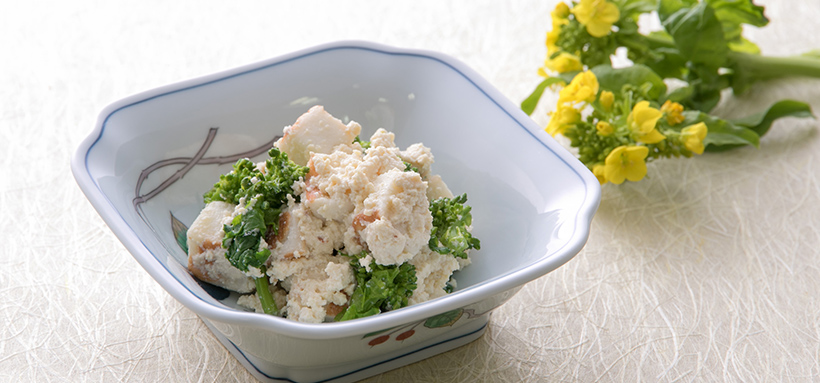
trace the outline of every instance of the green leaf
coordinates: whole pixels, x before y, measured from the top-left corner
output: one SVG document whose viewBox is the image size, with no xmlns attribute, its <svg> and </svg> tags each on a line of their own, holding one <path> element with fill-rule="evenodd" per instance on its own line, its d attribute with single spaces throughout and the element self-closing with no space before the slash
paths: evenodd
<svg viewBox="0 0 820 383">
<path fill-rule="evenodd" d="M 690 98 L 681 102 L 687 109 L 693 109 L 705 112 L 712 110 L 720 101 L 722 89 L 728 86 L 729 82 L 726 76 L 720 74 L 717 68 L 713 68 L 702 64 L 691 64 L 689 72 L 686 77 L 693 92 Z"/>
<path fill-rule="evenodd" d="M 174 235 L 175 239 L 177 243 L 187 255 L 188 252 L 187 241 L 187 231 L 188 229 L 186 225 L 180 221 L 171 213 L 170 215 L 172 231 Z"/>
<path fill-rule="evenodd" d="M 769 20 L 764 14 L 764 7 L 755 5 L 749 0 L 705 0 L 714 11 L 717 18 L 721 23 L 725 40 L 730 43 L 734 42 L 739 43 L 742 38 L 742 24 L 748 24 L 758 27 L 762 27 L 768 24 Z"/>
<path fill-rule="evenodd" d="M 610 91 L 617 94 L 621 93 L 623 87 L 628 86 L 645 89 L 645 96 L 650 99 L 656 101 L 666 94 L 666 86 L 662 78 L 651 69 L 644 65 L 636 64 L 631 66 L 622 68 L 613 68 L 607 65 L 602 65 L 592 68 L 592 72 L 596 75 L 601 89 Z"/>
<path fill-rule="evenodd" d="M 453 310 L 428 318 L 423 325 L 428 328 L 437 328 L 451 326 L 457 322 L 463 314 L 464 310 L 460 308 Z"/>
<path fill-rule="evenodd" d="M 389 328 L 365 334 L 362 338 L 363 339 L 382 334 L 395 329 L 397 327 L 391 327 Z"/>
<path fill-rule="evenodd" d="M 754 131 L 761 137 L 766 134 L 775 120 L 785 117 L 815 118 L 809 105 L 803 102 L 792 100 L 781 100 L 772 105 L 767 111 L 745 117 L 744 118 L 731 121 L 737 125 L 747 127 Z"/>
<path fill-rule="evenodd" d="M 736 125 L 728 121 L 710 115 L 702 112 L 690 110 L 683 112 L 684 120 L 679 126 L 684 127 L 698 123 L 703 121 L 707 126 L 708 131 L 704 143 L 707 151 L 716 152 L 740 146 L 751 145 L 757 147 L 759 146 L 759 135 L 747 127 Z"/>
<path fill-rule="evenodd" d="M 687 61 L 676 48 L 662 47 L 658 47 L 653 50 L 653 60 L 643 62 L 648 66 L 662 78 L 676 78 L 680 79 L 684 77 L 686 70 Z"/>
<path fill-rule="evenodd" d="M 697 0 L 660 0 L 658 4 L 658 15 L 662 23 L 666 22 L 669 17 L 680 10 L 684 8 L 690 8 L 696 4 L 697 4 Z"/>
<path fill-rule="evenodd" d="M 694 93 L 693 87 L 689 86 L 683 86 L 672 91 L 667 95 L 667 99 L 671 101 L 681 103 L 685 100 L 691 98 Z"/>
<path fill-rule="evenodd" d="M 752 42 L 741 36 L 739 40 L 729 42 L 728 47 L 733 51 L 759 55 L 761 53 L 760 49 L 757 45 Z"/>
<path fill-rule="evenodd" d="M 808 104 L 802 102 L 790 100 L 782 100 L 772 105 L 767 111 L 729 122 L 710 116 L 712 120 L 718 121 L 713 135 L 713 127 L 707 122 L 709 131 L 703 144 L 709 144 L 705 150 L 712 152 L 724 151 L 747 145 L 759 146 L 759 138 L 766 134 L 775 120 L 785 117 L 814 117 Z M 725 123 L 723 126 L 720 122 Z"/>
<path fill-rule="evenodd" d="M 713 9 L 708 3 L 699 3 L 690 7 L 681 7 L 672 13 L 664 16 L 663 27 L 673 38 L 676 46 L 682 55 L 692 62 L 702 64 L 714 68 L 718 68 L 724 65 L 728 48 L 721 23 L 717 18 Z M 660 9 L 666 12 L 664 4 L 671 1 L 662 1 Z"/>
<path fill-rule="evenodd" d="M 224 225 L 225 238 L 223 240 L 223 247 L 227 248 L 226 257 L 232 265 L 242 271 L 247 272 L 251 266 L 257 268 L 261 268 L 264 264 L 271 252 L 266 249 L 262 251 L 259 250 L 262 239 L 266 232 L 266 225 L 264 219 L 264 213 L 259 209 L 249 209 L 243 214 L 237 215 L 231 225 Z"/>
<path fill-rule="evenodd" d="M 531 115 L 534 111 L 536 107 L 546 88 L 552 85 L 557 84 L 563 84 L 565 83 L 563 79 L 559 77 L 548 77 L 539 84 L 535 89 L 521 104 L 521 108 L 527 115 Z"/>
</svg>

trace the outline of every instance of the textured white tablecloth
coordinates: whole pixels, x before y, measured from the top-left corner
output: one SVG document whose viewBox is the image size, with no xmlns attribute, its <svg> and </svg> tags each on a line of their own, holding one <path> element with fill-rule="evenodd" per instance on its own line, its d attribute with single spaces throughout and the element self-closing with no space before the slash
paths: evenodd
<svg viewBox="0 0 820 383">
<path fill-rule="evenodd" d="M 254 379 L 221 345 L 194 314 L 169 296 L 132 258 L 85 199 L 70 174 L 69 160 L 79 142 L 91 131 L 101 107 L 124 96 L 175 81 L 214 72 L 336 39 L 366 39 L 391 45 L 441 51 L 466 62 L 517 103 L 540 81 L 535 72 L 545 55 L 544 38 L 555 1 L 268 2 L 146 1 L 6 1 L 0 11 L 0 268 L 0 381 L 250 381 Z M 817 120 L 790 119 L 777 122 L 759 148 L 652 163 L 648 180 L 619 186 L 606 185 L 587 247 L 567 265 L 531 283 L 494 314 L 486 335 L 467 346 L 370 379 L 374 382 L 665 381 L 820 381 L 820 144 Z M 820 47 L 820 4 L 815 0 L 762 0 L 773 23 L 746 33 L 766 54 L 785 55 Z M 721 114 L 743 116 L 784 97 L 806 100 L 820 113 L 820 81 L 789 80 L 755 87 L 751 93 L 720 106 Z M 544 105 L 533 118 L 545 124 Z"/>
</svg>

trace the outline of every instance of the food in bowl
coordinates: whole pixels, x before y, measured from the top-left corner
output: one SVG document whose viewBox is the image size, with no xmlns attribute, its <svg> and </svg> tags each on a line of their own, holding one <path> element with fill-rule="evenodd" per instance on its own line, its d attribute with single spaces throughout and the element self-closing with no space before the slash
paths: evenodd
<svg viewBox="0 0 820 383">
<path fill-rule="evenodd" d="M 244 294 L 236 303 L 248 308 L 297 321 L 315 323 L 356 319 L 430 300 L 450 293 L 456 284 L 453 273 L 470 264 L 469 250 L 480 248 L 480 241 L 471 234 L 471 209 L 466 203 L 466 193 L 455 197 L 441 177 L 432 172 L 433 156 L 429 148 L 418 142 L 402 150 L 395 145 L 393 133 L 380 128 L 366 141 L 359 140 L 361 125 L 352 121 L 345 124 L 319 106 L 314 106 L 283 131 L 283 135 L 268 152 L 270 158 L 257 164 L 243 158 L 204 195 L 206 205 L 187 231 L 188 270 L 200 280 Z"/>
</svg>

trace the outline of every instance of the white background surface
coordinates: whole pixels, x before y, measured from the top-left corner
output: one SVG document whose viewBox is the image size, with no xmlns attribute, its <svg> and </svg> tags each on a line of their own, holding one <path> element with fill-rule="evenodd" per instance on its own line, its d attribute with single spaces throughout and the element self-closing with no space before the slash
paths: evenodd
<svg viewBox="0 0 820 383">
<path fill-rule="evenodd" d="M 437 50 L 466 62 L 517 104 L 539 82 L 535 72 L 545 56 L 544 39 L 554 1 L 238 2 L 228 5 L 213 1 L 137 1 L 7 2 L 0 16 L 0 237 L 0 381 L 253 381 L 196 317 L 161 289 L 118 242 L 80 192 L 69 171 L 69 160 L 79 142 L 90 132 L 101 108 L 115 100 L 147 89 L 339 39 L 364 39 L 396 46 Z M 638 183 L 603 187 L 603 199 L 586 249 L 562 268 L 533 282 L 493 315 L 487 334 L 467 346 L 373 378 L 369 382 L 421 381 L 456 382 L 580 381 L 820 381 L 820 146 L 815 119 L 789 119 L 777 123 L 759 148 L 650 164 L 650 178 Z M 789 55 L 820 47 L 820 7 L 815 0 L 761 1 L 772 23 L 746 33 L 768 55 Z M 719 113 L 739 117 L 787 97 L 807 101 L 820 113 L 820 81 L 789 80 L 755 86 L 750 93 L 720 105 Z M 546 100 L 533 117 L 545 125 Z"/>
</svg>

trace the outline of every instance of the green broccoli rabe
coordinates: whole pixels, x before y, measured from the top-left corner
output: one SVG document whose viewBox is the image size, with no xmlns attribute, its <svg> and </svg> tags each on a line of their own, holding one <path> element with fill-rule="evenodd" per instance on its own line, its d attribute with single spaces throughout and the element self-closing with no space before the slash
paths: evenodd
<svg viewBox="0 0 820 383">
<path fill-rule="evenodd" d="M 405 167 L 404 171 L 407 172 L 414 172 L 419 173 L 419 169 L 417 167 L 410 163 L 406 161 L 403 161 Z"/>
<path fill-rule="evenodd" d="M 225 235 L 221 246 L 226 249 L 226 257 L 233 266 L 244 272 L 248 272 L 250 267 L 260 269 L 262 277 L 254 279 L 264 313 L 276 314 L 278 310 L 269 289 L 265 263 L 270 254 L 268 249 L 260 249 L 261 242 L 268 233 L 278 234 L 278 219 L 287 202 L 287 195 L 294 195 L 292 184 L 307 174 L 309 168 L 295 164 L 289 160 L 288 155 L 273 147 L 268 153 L 270 158 L 265 161 L 265 172 L 258 169 L 255 164 L 248 159 L 242 159 L 237 162 L 230 173 L 220 176 L 220 180 L 204 196 L 204 202 L 222 201 L 234 204 L 244 203 L 246 211 L 236 216 L 230 224 L 224 226 Z"/>
<path fill-rule="evenodd" d="M 266 249 L 259 250 L 262 239 L 262 235 L 266 233 L 267 228 L 264 219 L 264 213 L 259 209 L 249 209 L 244 214 L 238 215 L 233 219 L 231 225 L 224 225 L 224 231 L 225 235 L 222 244 L 227 250 L 226 256 L 232 265 L 244 272 L 248 272 L 250 267 L 259 268 L 263 267 L 265 262 L 270 254 L 270 250 Z"/>
<path fill-rule="evenodd" d="M 290 161 L 286 153 L 282 152 L 277 148 L 272 148 L 268 153 L 270 157 L 265 162 L 265 171 L 263 172 L 252 162 L 248 159 L 240 159 L 234 166 L 232 172 L 220 176 L 220 180 L 204 196 L 205 204 L 214 201 L 222 201 L 238 205 L 244 199 L 246 206 L 250 209 L 258 209 L 264 213 L 265 226 L 273 230 L 274 234 L 278 233 L 278 218 L 287 200 L 287 195 L 294 195 L 292 188 L 293 183 L 306 175 L 310 168 L 298 165 Z"/>
<path fill-rule="evenodd" d="M 347 309 L 336 316 L 335 321 L 343 321 L 375 315 L 387 311 L 398 309 L 408 305 L 408 299 L 413 293 L 417 286 L 417 280 L 414 266 L 408 263 L 404 263 L 400 265 L 380 265 L 373 261 L 369 265 L 370 271 L 359 263 L 368 253 L 364 251 L 358 254 L 350 256 L 353 269 L 356 277 L 357 285 L 350 299 Z"/>
<path fill-rule="evenodd" d="M 356 136 L 353 141 L 359 143 L 364 150 L 366 150 L 370 148 L 371 146 L 371 142 L 362 140 L 359 136 Z"/>
<path fill-rule="evenodd" d="M 429 248 L 441 254 L 450 254 L 459 258 L 467 258 L 467 250 L 472 249 L 480 249 L 480 240 L 472 236 L 469 229 L 472 222 L 471 207 L 465 204 L 467 200 L 466 193 L 452 198 L 440 198 L 431 202 L 429 208 L 433 218 L 433 225 L 429 242 Z"/>
</svg>

